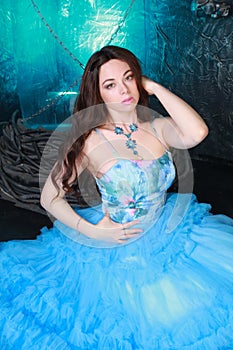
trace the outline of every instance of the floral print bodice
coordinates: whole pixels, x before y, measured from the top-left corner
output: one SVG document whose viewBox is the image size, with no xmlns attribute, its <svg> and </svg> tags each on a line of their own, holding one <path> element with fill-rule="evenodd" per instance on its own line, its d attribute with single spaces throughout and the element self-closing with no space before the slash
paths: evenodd
<svg viewBox="0 0 233 350">
<path fill-rule="evenodd" d="M 175 169 L 172 160 L 171 155 L 169 151 L 165 151 L 163 155 L 157 159 L 153 160 L 133 160 L 119 159 L 100 179 L 96 178 L 97 185 L 101 193 L 103 205 L 103 210 L 108 213 L 113 221 L 123 223 L 131 221 L 136 219 L 145 223 L 153 222 L 158 212 L 163 206 L 167 190 L 173 182 L 175 175 Z"/>
</svg>

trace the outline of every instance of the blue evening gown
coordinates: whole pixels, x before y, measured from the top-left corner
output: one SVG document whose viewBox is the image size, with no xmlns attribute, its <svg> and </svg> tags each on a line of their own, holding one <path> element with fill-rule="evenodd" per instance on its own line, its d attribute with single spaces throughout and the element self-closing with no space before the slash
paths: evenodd
<svg viewBox="0 0 233 350">
<path fill-rule="evenodd" d="M 78 213 L 91 222 L 96 224 L 103 216 L 103 211 L 107 208 L 112 220 L 123 223 L 135 219 L 139 220 L 139 225 L 144 230 L 140 237 L 132 239 L 123 245 L 113 245 L 107 242 L 92 240 L 56 221 L 51 229 L 43 228 L 37 240 L 5 242 L 1 244 L 0 265 L 1 280 L 0 287 L 1 303 L 0 308 L 0 350 L 204 350 L 229 350 L 233 348 L 233 220 L 227 216 L 210 214 L 210 205 L 198 203 L 194 195 L 182 194 L 165 194 L 174 178 L 175 172 L 170 154 L 167 150 L 162 157 L 153 161 L 141 160 L 137 161 L 120 160 L 97 181 L 103 200 L 103 205 L 91 208 L 77 209 Z M 180 215 L 179 221 L 174 213 L 178 206 Z"/>
</svg>

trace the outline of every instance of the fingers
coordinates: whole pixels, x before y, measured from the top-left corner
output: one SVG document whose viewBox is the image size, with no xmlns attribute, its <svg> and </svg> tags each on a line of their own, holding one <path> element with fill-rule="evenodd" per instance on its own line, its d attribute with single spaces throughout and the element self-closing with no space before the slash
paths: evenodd
<svg viewBox="0 0 233 350">
<path fill-rule="evenodd" d="M 133 238 L 136 238 L 140 236 L 141 235 L 137 234 L 133 233 L 135 234 L 125 234 L 116 241 L 119 243 L 123 243 Z"/>
<path fill-rule="evenodd" d="M 139 228 L 135 228 L 125 227 L 123 226 L 122 230 L 125 236 L 126 235 L 130 235 L 130 234 L 132 235 L 137 233 L 141 233 L 143 231 Z"/>
<path fill-rule="evenodd" d="M 141 229 L 137 228 L 129 228 L 134 224 L 132 222 L 128 223 L 122 224 L 121 235 L 119 239 L 124 241 L 134 237 L 140 236 L 139 235 L 142 231 Z"/>
<path fill-rule="evenodd" d="M 153 89 L 152 87 L 154 82 L 152 80 L 145 76 L 143 76 L 142 79 L 142 83 L 144 88 L 147 92 L 150 95 L 154 94 Z"/>
<path fill-rule="evenodd" d="M 139 228 L 134 226 L 138 224 L 139 222 L 140 221 L 136 220 L 122 224 L 117 223 L 112 221 L 108 213 L 105 213 L 104 217 L 100 220 L 98 224 L 98 228 L 100 229 L 98 237 L 100 239 L 106 240 L 114 242 L 114 241 L 121 244 L 126 242 L 127 241 L 132 238 L 136 238 L 142 231 L 144 231 Z"/>
</svg>

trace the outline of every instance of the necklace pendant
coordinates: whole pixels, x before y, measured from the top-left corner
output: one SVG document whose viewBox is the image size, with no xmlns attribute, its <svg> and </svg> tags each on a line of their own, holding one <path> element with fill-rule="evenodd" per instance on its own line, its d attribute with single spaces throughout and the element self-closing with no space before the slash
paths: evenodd
<svg viewBox="0 0 233 350">
<path fill-rule="evenodd" d="M 143 159 L 139 154 L 137 150 L 136 151 L 137 144 L 136 140 L 131 139 L 131 137 L 132 133 L 138 130 L 138 128 L 137 124 L 133 123 L 129 125 L 130 133 L 124 133 L 123 128 L 119 127 L 116 126 L 114 130 L 115 134 L 118 135 L 124 135 L 127 139 L 125 144 L 127 148 L 132 150 L 134 155 L 140 158 L 140 160 Z"/>
<path fill-rule="evenodd" d="M 120 127 L 115 127 L 114 132 L 116 133 L 114 134 L 121 135 L 119 134 L 124 134 L 123 131 L 124 130 Z"/>
<path fill-rule="evenodd" d="M 138 128 L 138 126 L 134 123 L 133 123 L 129 125 L 129 127 L 131 131 L 131 132 L 135 132 Z"/>
<path fill-rule="evenodd" d="M 134 148 L 135 149 L 137 145 L 135 140 L 132 140 L 130 137 L 126 142 L 126 144 L 127 148 L 132 149 L 134 152 Z"/>
</svg>

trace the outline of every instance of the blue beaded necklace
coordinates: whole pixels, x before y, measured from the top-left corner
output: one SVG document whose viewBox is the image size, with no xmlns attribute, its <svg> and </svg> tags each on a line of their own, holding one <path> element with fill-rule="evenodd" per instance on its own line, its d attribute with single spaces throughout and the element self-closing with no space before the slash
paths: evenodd
<svg viewBox="0 0 233 350">
<path fill-rule="evenodd" d="M 122 135 L 126 136 L 127 139 L 125 144 L 127 148 L 132 150 L 134 155 L 135 155 L 139 156 L 138 151 L 136 149 L 137 145 L 136 141 L 131 138 L 132 133 L 138 130 L 138 126 L 134 123 L 133 123 L 129 125 L 130 132 L 128 133 L 124 133 L 123 129 L 120 127 L 115 127 L 114 132 L 118 135 Z"/>
</svg>

